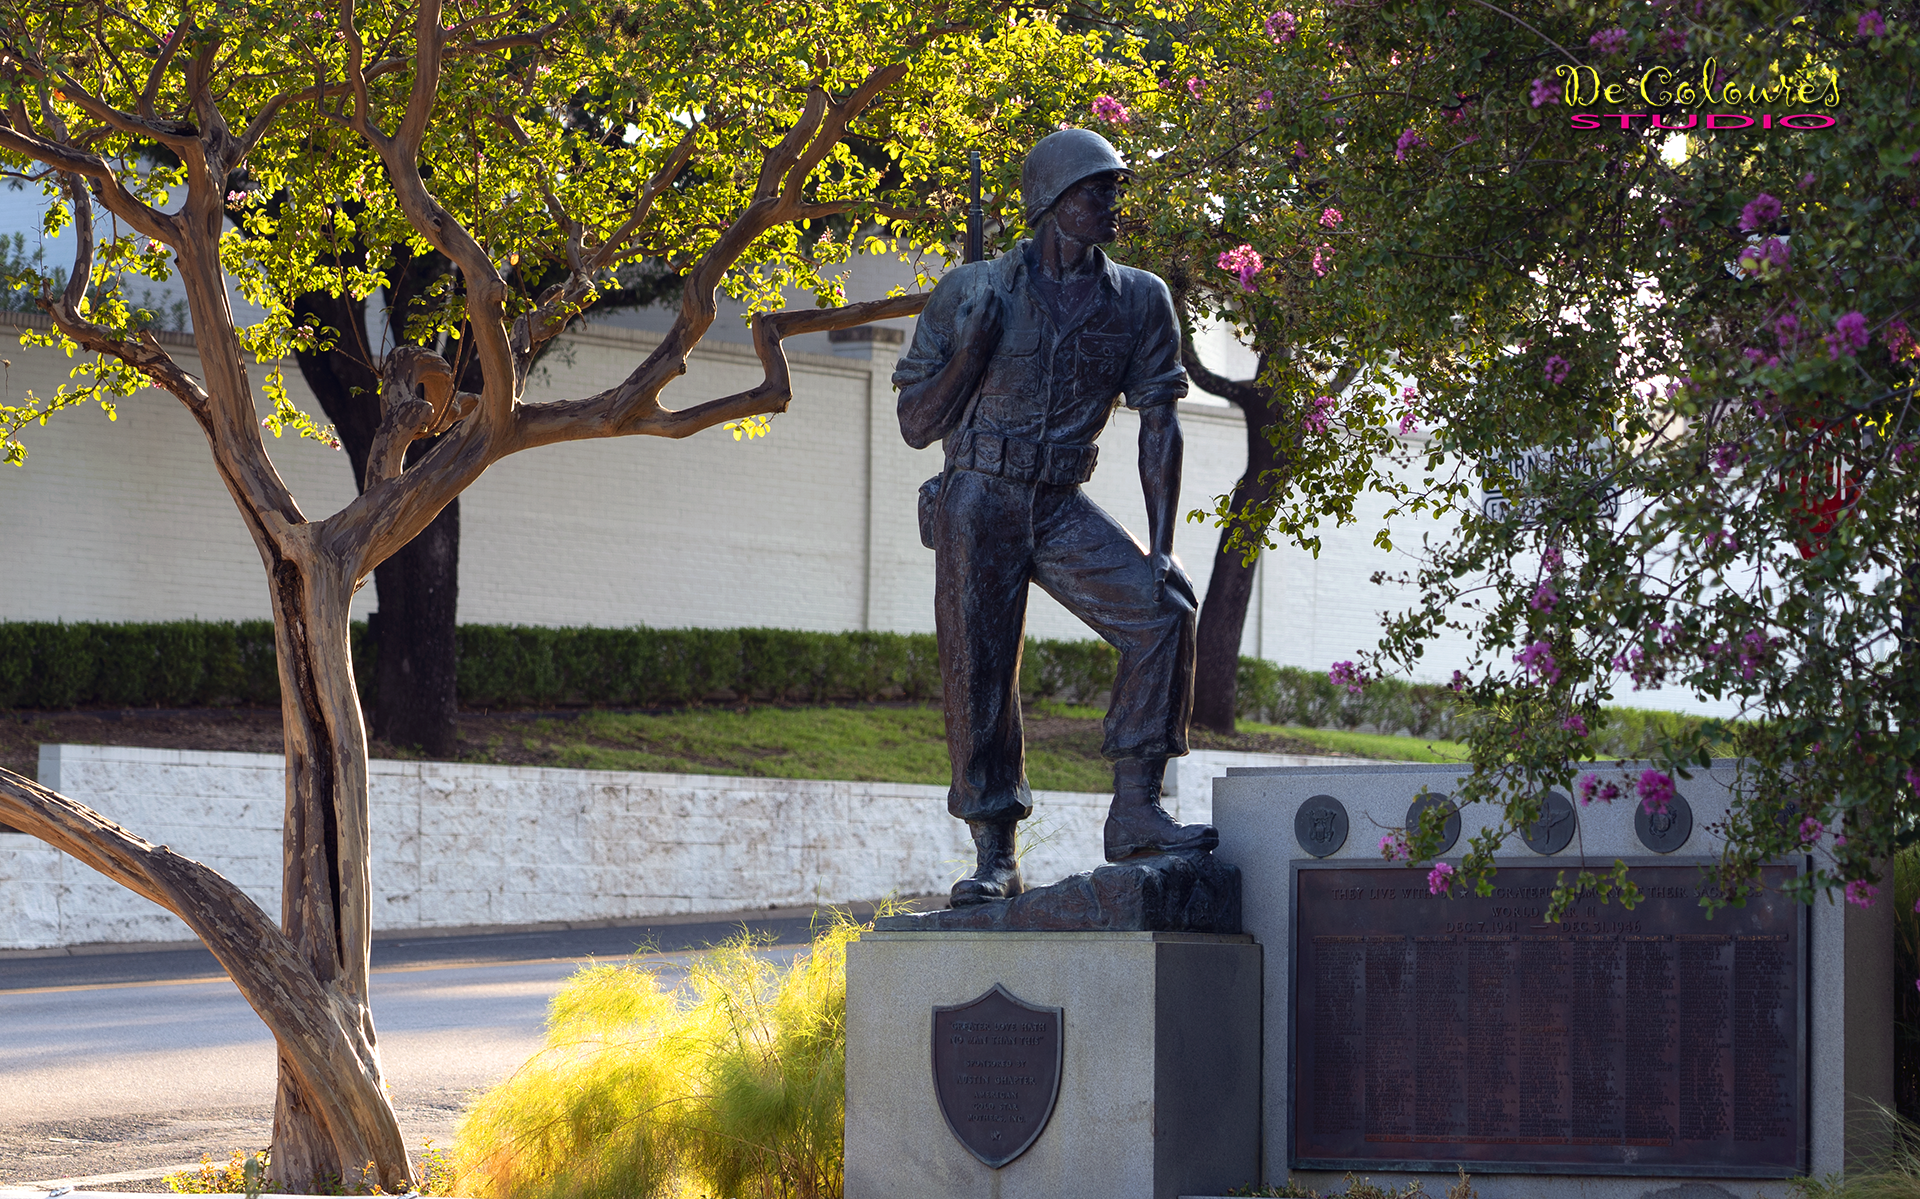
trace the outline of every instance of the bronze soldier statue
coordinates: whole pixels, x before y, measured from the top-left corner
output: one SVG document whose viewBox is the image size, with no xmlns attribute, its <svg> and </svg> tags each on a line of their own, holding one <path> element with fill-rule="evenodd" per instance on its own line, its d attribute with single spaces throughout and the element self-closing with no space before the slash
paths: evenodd
<svg viewBox="0 0 1920 1199">
<path fill-rule="evenodd" d="M 968 823 L 977 851 L 977 870 L 951 890 L 954 906 L 1011 898 L 1023 890 L 1015 855 L 1017 822 L 1031 814 L 1018 687 L 1028 585 L 1035 582 L 1120 650 L 1102 749 L 1115 768 L 1114 799 L 1104 830 L 1108 861 L 1166 852 L 1212 850 L 1219 837 L 1210 825 L 1178 825 L 1158 803 L 1167 758 L 1184 755 L 1192 700 L 1196 601 L 1191 583 L 1172 554 L 1183 455 L 1176 403 L 1187 391 L 1176 318 L 1166 283 L 1150 273 L 1112 263 L 1098 247 L 1116 237 L 1118 199 L 1131 171 L 1109 142 L 1089 130 L 1064 129 L 1035 144 L 1022 165 L 1022 191 L 1031 237 L 997 260 L 960 265 L 939 281 L 894 375 L 902 435 L 916 449 L 945 438 L 945 471 L 921 489 L 922 537 L 936 552 L 936 616 L 952 777 L 948 810 Z M 1120 394 L 1140 414 L 1139 469 L 1150 526 L 1147 548 L 1080 490 L 1094 469 L 1098 439 Z"/>
</svg>

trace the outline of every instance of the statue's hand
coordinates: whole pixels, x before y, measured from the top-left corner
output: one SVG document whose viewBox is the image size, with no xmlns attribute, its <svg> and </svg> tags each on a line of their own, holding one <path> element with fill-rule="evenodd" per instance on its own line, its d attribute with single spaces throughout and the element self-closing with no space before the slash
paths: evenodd
<svg viewBox="0 0 1920 1199">
<path fill-rule="evenodd" d="M 1189 605 L 1197 611 L 1198 603 L 1192 583 L 1179 564 L 1170 553 L 1153 553 L 1150 558 L 1154 584 L 1153 598 L 1156 604 L 1162 602 L 1169 587 Z"/>
</svg>

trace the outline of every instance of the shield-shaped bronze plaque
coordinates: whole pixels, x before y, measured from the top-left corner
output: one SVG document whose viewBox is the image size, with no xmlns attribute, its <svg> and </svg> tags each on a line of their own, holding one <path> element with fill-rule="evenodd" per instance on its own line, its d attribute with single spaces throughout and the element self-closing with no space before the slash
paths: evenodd
<svg viewBox="0 0 1920 1199">
<path fill-rule="evenodd" d="M 1028 1005 L 997 984 L 968 1004 L 933 1007 L 932 1067 L 934 1083 L 941 1110 L 955 1136 L 975 1157 L 996 1170 L 1024 1153 L 1038 1138 L 1052 1112 L 1058 1095 L 1062 1066 L 1062 1008 Z"/>
</svg>

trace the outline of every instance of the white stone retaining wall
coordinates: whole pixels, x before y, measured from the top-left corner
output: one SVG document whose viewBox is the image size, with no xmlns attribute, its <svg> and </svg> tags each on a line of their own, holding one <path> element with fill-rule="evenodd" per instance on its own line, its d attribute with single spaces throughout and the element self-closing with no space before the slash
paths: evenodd
<svg viewBox="0 0 1920 1199">
<path fill-rule="evenodd" d="M 370 764 L 375 930 L 634 920 L 670 915 L 856 901 L 944 892 L 972 861 L 965 826 L 945 813 L 945 787 L 387 761 Z M 146 838 L 218 870 L 278 918 L 285 772 L 278 756 L 51 744 L 41 749 L 39 780 Z M 31 836 L 0 834 L 0 950 L 191 939 L 190 931 L 170 914 Z M 1025 873 L 1036 884 L 1099 865 L 1106 795 L 1043 791 L 1026 831 Z M 1209 818 L 1212 797 L 1197 768 L 1210 777 L 1231 764 L 1256 764 L 1252 755 L 1195 755 L 1179 772 L 1187 820 Z"/>
</svg>

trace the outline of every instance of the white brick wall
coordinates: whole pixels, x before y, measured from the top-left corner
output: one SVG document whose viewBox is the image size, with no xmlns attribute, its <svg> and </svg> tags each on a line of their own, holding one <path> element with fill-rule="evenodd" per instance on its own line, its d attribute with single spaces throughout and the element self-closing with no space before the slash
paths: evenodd
<svg viewBox="0 0 1920 1199">
<path fill-rule="evenodd" d="M 766 438 L 740 443 L 718 428 L 683 441 L 638 437 L 546 447 L 497 463 L 464 496 L 460 615 L 465 622 L 931 631 L 933 556 L 918 543 L 914 492 L 939 466 L 938 450 L 912 451 L 899 437 L 890 382 L 893 352 L 881 346 L 879 360 L 793 352 L 795 402 Z M 31 456 L 23 469 L 0 470 L 0 619 L 126 620 L 259 618 L 269 614 L 263 569 L 211 465 L 201 433 L 174 400 L 150 390 L 123 404 L 116 424 L 93 410 L 70 412 L 26 433 Z M 1262 557 L 1242 649 L 1284 664 L 1322 669 L 1375 643 L 1379 612 L 1411 603 L 1407 590 L 1371 584 L 1374 571 L 1407 571 L 1414 559 L 1372 546 L 1382 505 L 1363 496 L 1356 525 L 1318 530 L 1326 545 L 1319 557 L 1289 548 Z M 656 332 L 601 324 L 571 336 L 534 377 L 532 400 L 589 394 L 622 379 L 658 341 Z M 1187 447 L 1181 510 L 1210 509 L 1244 469 L 1244 429 L 1238 410 L 1199 394 L 1181 406 Z M 1103 462 L 1087 491 L 1139 536 L 1146 530 L 1136 464 L 1137 416 L 1120 409 L 1102 440 Z M 289 437 L 271 445 L 277 465 L 307 513 L 328 514 L 352 498 L 345 456 Z M 674 406 L 752 387 L 762 374 L 749 347 L 710 337 L 664 396 Z M 10 349 L 7 391 L 50 394 L 72 365 L 54 350 Z M 1210 524 L 1182 521 L 1175 546 L 1203 594 L 1218 533 Z M 1084 638 L 1085 627 L 1035 589 L 1027 627 L 1037 637 Z M 1420 676 L 1443 680 L 1465 662 L 1465 641 L 1455 634 L 1429 647 Z M 1631 697 L 1646 706 L 1707 709 L 1674 692 Z M 1397 544 L 1416 545 L 1433 524 L 1407 519 L 1393 527 Z M 295 369 L 287 375 L 294 401 L 317 411 Z M 371 585 L 354 599 L 356 616 L 376 606 Z M 175 348 L 186 369 L 198 369 L 192 349 Z"/>
</svg>

